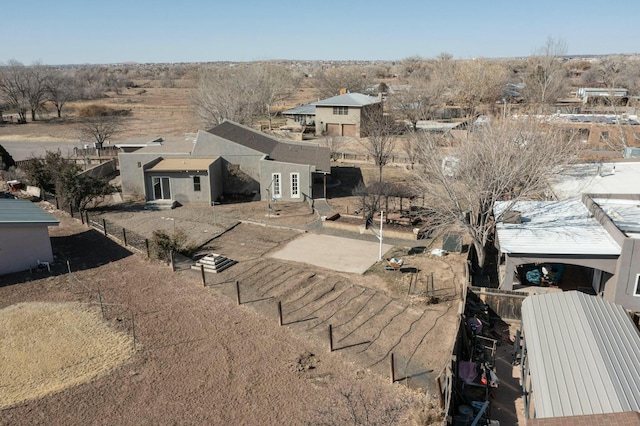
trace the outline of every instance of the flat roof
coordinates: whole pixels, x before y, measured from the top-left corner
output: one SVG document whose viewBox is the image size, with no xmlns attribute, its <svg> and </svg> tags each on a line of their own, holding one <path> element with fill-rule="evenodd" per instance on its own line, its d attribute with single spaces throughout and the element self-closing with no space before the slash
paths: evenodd
<svg viewBox="0 0 640 426">
<path fill-rule="evenodd" d="M 28 200 L 0 199 L 0 225 L 35 225 L 58 226 L 60 222 L 50 214 L 42 209 L 37 205 Z"/>
<path fill-rule="evenodd" d="M 631 411 L 640 411 L 640 364 L 637 357 L 640 352 L 640 334 L 623 307 L 596 297 L 575 291 L 528 296 L 523 302 L 522 307 L 523 327 L 529 365 L 536 417 L 541 418 L 609 413 Z"/>
<path fill-rule="evenodd" d="M 519 201 L 510 210 L 520 212 L 522 218 L 521 223 L 514 224 L 501 222 L 495 225 L 501 252 L 506 253 L 560 255 L 620 255 L 622 249 L 604 228 L 590 213 L 580 199 L 561 201 Z M 502 214 L 509 205 L 510 201 L 495 202 L 494 211 L 495 216 Z"/>
<path fill-rule="evenodd" d="M 162 160 L 146 171 L 152 171 L 156 172 L 161 171 L 202 171 L 207 170 L 212 163 L 216 161 L 217 157 L 213 158 L 170 158 Z"/>
<path fill-rule="evenodd" d="M 566 199 L 578 196 L 583 193 L 602 194 L 636 194 L 640 192 L 638 184 L 640 180 L 640 162 L 618 162 L 614 163 L 584 163 L 567 166 L 558 173 L 550 177 L 550 186 L 558 199 Z"/>
<path fill-rule="evenodd" d="M 612 198 L 601 198 L 597 197 L 592 200 L 598 204 L 609 217 L 620 231 L 624 232 L 628 237 L 635 238 L 640 238 L 640 200 L 636 199 Z"/>
</svg>

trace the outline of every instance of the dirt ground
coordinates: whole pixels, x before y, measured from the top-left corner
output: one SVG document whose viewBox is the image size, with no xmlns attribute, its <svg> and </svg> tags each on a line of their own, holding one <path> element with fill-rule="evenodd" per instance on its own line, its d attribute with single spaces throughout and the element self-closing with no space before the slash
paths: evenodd
<svg viewBox="0 0 640 426">
<path fill-rule="evenodd" d="M 227 297 L 228 286 L 202 285 L 199 274 L 189 270 L 173 273 L 164 265 L 131 253 L 66 215 L 54 212 L 61 220 L 61 226 L 51 230 L 53 246 L 59 260 L 50 274 L 41 272 L 8 275 L 0 278 L 0 308 L 27 301 L 61 302 L 76 301 L 96 304 L 98 289 L 107 308 L 107 319 L 112 326 L 135 334 L 138 351 L 125 365 L 102 377 L 2 411 L 0 424 L 165 424 L 283 424 L 318 423 L 334 416 L 347 415 L 350 411 L 344 397 L 355 386 L 371 409 L 397 408 L 407 423 L 427 424 L 436 411 L 425 409 L 434 403 L 432 397 L 412 391 L 399 383 L 389 385 L 384 362 L 375 367 L 361 361 L 385 352 L 385 347 L 375 345 L 364 358 L 341 350 L 329 353 L 325 334 L 307 329 L 316 324 L 312 322 L 279 327 L 271 306 L 260 308 L 259 303 L 236 305 L 233 297 Z M 297 231 L 275 231 L 271 228 L 258 226 L 246 252 L 238 242 L 241 238 L 247 241 L 247 231 L 240 228 L 225 241 L 221 239 L 214 244 L 242 260 L 242 253 L 257 265 L 265 261 L 260 256 L 295 235 Z M 250 260 L 229 269 L 234 274 L 215 276 L 223 281 L 238 275 L 266 282 L 268 276 L 255 272 Z M 390 314 L 402 313 L 414 321 L 417 313 L 399 305 Z M 347 297 L 347 291 L 357 294 L 345 281 L 339 297 Z M 245 284 L 243 297 L 252 297 L 250 284 Z M 398 323 L 388 329 L 390 337 L 397 332 Z M 371 280 L 360 276 L 359 286 Z M 321 311 L 309 303 L 304 309 Z M 73 273 L 67 274 L 67 259 Z M 328 414 L 327 406 L 338 407 Z M 292 311 L 285 309 L 288 318 L 292 318 Z M 272 269 L 269 276 L 280 275 Z M 293 268 L 286 276 L 296 275 Z"/>
</svg>

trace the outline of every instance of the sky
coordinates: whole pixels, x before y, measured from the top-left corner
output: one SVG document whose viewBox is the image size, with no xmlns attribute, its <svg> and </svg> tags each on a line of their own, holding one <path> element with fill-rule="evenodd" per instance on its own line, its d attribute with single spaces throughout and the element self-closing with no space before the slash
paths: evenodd
<svg viewBox="0 0 640 426">
<path fill-rule="evenodd" d="M 416 55 L 429 59 L 445 51 L 457 59 L 529 56 L 542 47 L 549 37 L 565 42 L 569 55 L 629 53 L 640 53 L 639 7 L 637 1 L 618 0 L 614 2 L 562 0 L 507 1 L 497 0 L 444 2 L 428 0 L 366 1 L 359 0 L 277 1 L 239 0 L 154 0 L 30 0 L 5 2 L 0 9 L 0 64 L 14 59 L 28 65 L 38 61 L 47 65 L 80 64 L 245 61 L 280 59 L 303 60 L 397 60 Z"/>
</svg>

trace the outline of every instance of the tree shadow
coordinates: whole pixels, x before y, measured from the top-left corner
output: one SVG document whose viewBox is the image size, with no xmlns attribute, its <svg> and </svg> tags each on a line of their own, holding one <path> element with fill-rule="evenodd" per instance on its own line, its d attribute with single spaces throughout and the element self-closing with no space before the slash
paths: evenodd
<svg viewBox="0 0 640 426">
<path fill-rule="evenodd" d="M 327 187 L 327 198 L 334 198 L 349 197 L 353 195 L 354 190 L 359 184 L 363 183 L 363 178 L 361 170 L 359 167 L 352 166 L 335 166 L 331 168 L 331 175 L 334 180 L 340 180 L 340 185 L 333 187 Z"/>
</svg>

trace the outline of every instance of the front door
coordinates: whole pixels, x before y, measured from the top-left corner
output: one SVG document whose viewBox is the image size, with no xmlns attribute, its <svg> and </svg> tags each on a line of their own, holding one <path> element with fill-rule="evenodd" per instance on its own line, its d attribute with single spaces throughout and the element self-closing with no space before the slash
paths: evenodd
<svg viewBox="0 0 640 426">
<path fill-rule="evenodd" d="M 165 199 L 170 200 L 171 198 L 170 182 L 169 177 L 153 177 L 152 179 L 154 199 L 158 200 L 161 199 Z"/>
</svg>

